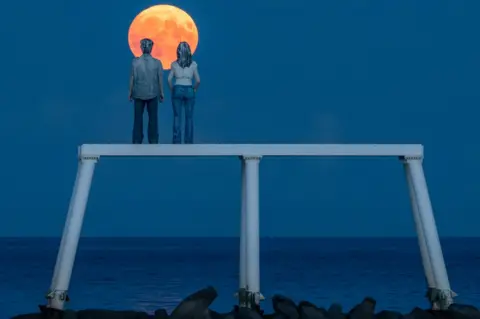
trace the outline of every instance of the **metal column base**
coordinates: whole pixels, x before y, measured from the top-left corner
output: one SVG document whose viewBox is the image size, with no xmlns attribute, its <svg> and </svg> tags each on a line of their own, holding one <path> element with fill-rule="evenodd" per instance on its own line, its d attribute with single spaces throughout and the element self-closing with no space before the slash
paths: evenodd
<svg viewBox="0 0 480 319">
<path fill-rule="evenodd" d="M 236 297 L 238 297 L 239 301 L 239 307 L 245 307 L 253 309 L 257 308 L 261 301 L 265 300 L 265 298 L 261 293 L 257 292 L 253 292 L 248 290 L 244 288 L 240 288 L 238 292 L 236 293 Z"/>
<path fill-rule="evenodd" d="M 58 290 L 49 290 L 46 295 L 45 297 L 48 301 L 49 305 L 53 299 L 54 300 L 55 300 L 63 302 L 69 302 L 70 300 L 69 296 L 68 295 L 68 291 Z"/>
<path fill-rule="evenodd" d="M 453 302 L 453 298 L 457 296 L 457 294 L 451 290 L 447 289 L 428 288 L 426 295 L 427 299 L 430 301 L 433 310 L 446 310 Z"/>
</svg>

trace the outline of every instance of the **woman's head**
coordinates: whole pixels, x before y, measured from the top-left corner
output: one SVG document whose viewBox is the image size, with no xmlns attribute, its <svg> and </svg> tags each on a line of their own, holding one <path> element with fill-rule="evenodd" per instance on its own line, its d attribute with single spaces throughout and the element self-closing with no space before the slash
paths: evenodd
<svg viewBox="0 0 480 319">
<path fill-rule="evenodd" d="M 189 67 L 192 63 L 192 55 L 190 47 L 188 43 L 183 41 L 184 42 L 180 42 L 177 48 L 177 62 L 181 68 Z"/>
<path fill-rule="evenodd" d="M 143 53 L 144 54 L 151 54 L 154 43 L 151 39 L 147 38 L 145 38 L 140 41 L 140 46 Z"/>
</svg>

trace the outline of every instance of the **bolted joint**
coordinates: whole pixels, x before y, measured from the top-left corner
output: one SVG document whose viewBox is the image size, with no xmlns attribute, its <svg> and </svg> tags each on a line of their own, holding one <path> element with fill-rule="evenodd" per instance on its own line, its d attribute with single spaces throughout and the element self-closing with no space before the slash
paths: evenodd
<svg viewBox="0 0 480 319">
<path fill-rule="evenodd" d="M 78 147 L 77 154 L 78 161 L 92 160 L 96 162 L 99 160 L 100 156 L 94 155 L 82 155 L 82 151 L 81 147 L 82 146 Z"/>
<path fill-rule="evenodd" d="M 263 296 L 258 292 L 249 291 L 248 288 L 240 288 L 238 292 L 239 304 L 240 307 L 244 307 L 252 309 L 257 309 L 260 303 L 260 301 L 264 300 Z"/>
<path fill-rule="evenodd" d="M 449 307 L 453 302 L 453 298 L 455 294 L 451 290 L 447 289 L 428 288 L 426 295 L 426 296 L 430 302 L 433 310 L 447 310 Z"/>
<path fill-rule="evenodd" d="M 80 162 L 87 161 L 92 161 L 96 162 L 98 161 L 100 157 L 98 156 L 82 156 L 78 158 Z"/>
<path fill-rule="evenodd" d="M 260 161 L 262 157 L 261 155 L 243 155 L 239 157 L 241 158 L 240 159 L 247 161 L 248 160 L 255 160 Z"/>
<path fill-rule="evenodd" d="M 406 164 L 412 161 L 419 161 L 423 162 L 423 156 L 400 156 L 399 159 L 402 163 Z"/>
<path fill-rule="evenodd" d="M 248 307 L 247 298 L 247 290 L 244 288 L 240 288 L 238 292 L 239 307 Z"/>
<path fill-rule="evenodd" d="M 46 295 L 45 297 L 49 302 L 49 303 L 53 300 L 57 300 L 62 302 L 66 302 L 70 301 L 70 299 L 68 295 L 68 291 L 66 290 L 49 290 Z"/>
</svg>

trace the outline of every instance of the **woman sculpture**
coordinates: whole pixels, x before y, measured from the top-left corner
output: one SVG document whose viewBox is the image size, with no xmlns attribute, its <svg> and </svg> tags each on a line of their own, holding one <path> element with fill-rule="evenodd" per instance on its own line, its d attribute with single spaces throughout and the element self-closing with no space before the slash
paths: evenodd
<svg viewBox="0 0 480 319">
<path fill-rule="evenodd" d="M 200 84 L 200 78 L 197 63 L 193 61 L 190 47 L 187 42 L 181 42 L 177 48 L 177 60 L 171 64 L 171 70 L 168 77 L 168 84 L 172 93 L 173 119 L 173 144 L 180 144 L 182 141 L 181 125 L 183 112 L 185 115 L 185 121 L 184 144 L 193 144 L 193 113 L 194 109 L 196 92 Z M 175 84 L 172 83 L 175 78 Z"/>
</svg>

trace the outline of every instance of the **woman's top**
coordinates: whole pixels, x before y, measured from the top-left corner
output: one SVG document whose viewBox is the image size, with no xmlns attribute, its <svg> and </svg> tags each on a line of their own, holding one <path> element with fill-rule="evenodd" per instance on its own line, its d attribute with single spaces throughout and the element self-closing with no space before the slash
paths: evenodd
<svg viewBox="0 0 480 319">
<path fill-rule="evenodd" d="M 192 84 L 192 79 L 194 78 L 196 82 L 200 82 L 200 78 L 199 76 L 197 63 L 194 60 L 189 67 L 181 68 L 179 64 L 176 61 L 171 64 L 171 69 L 168 77 L 168 81 L 171 82 L 174 77 L 175 81 L 174 85 L 191 86 Z"/>
</svg>

